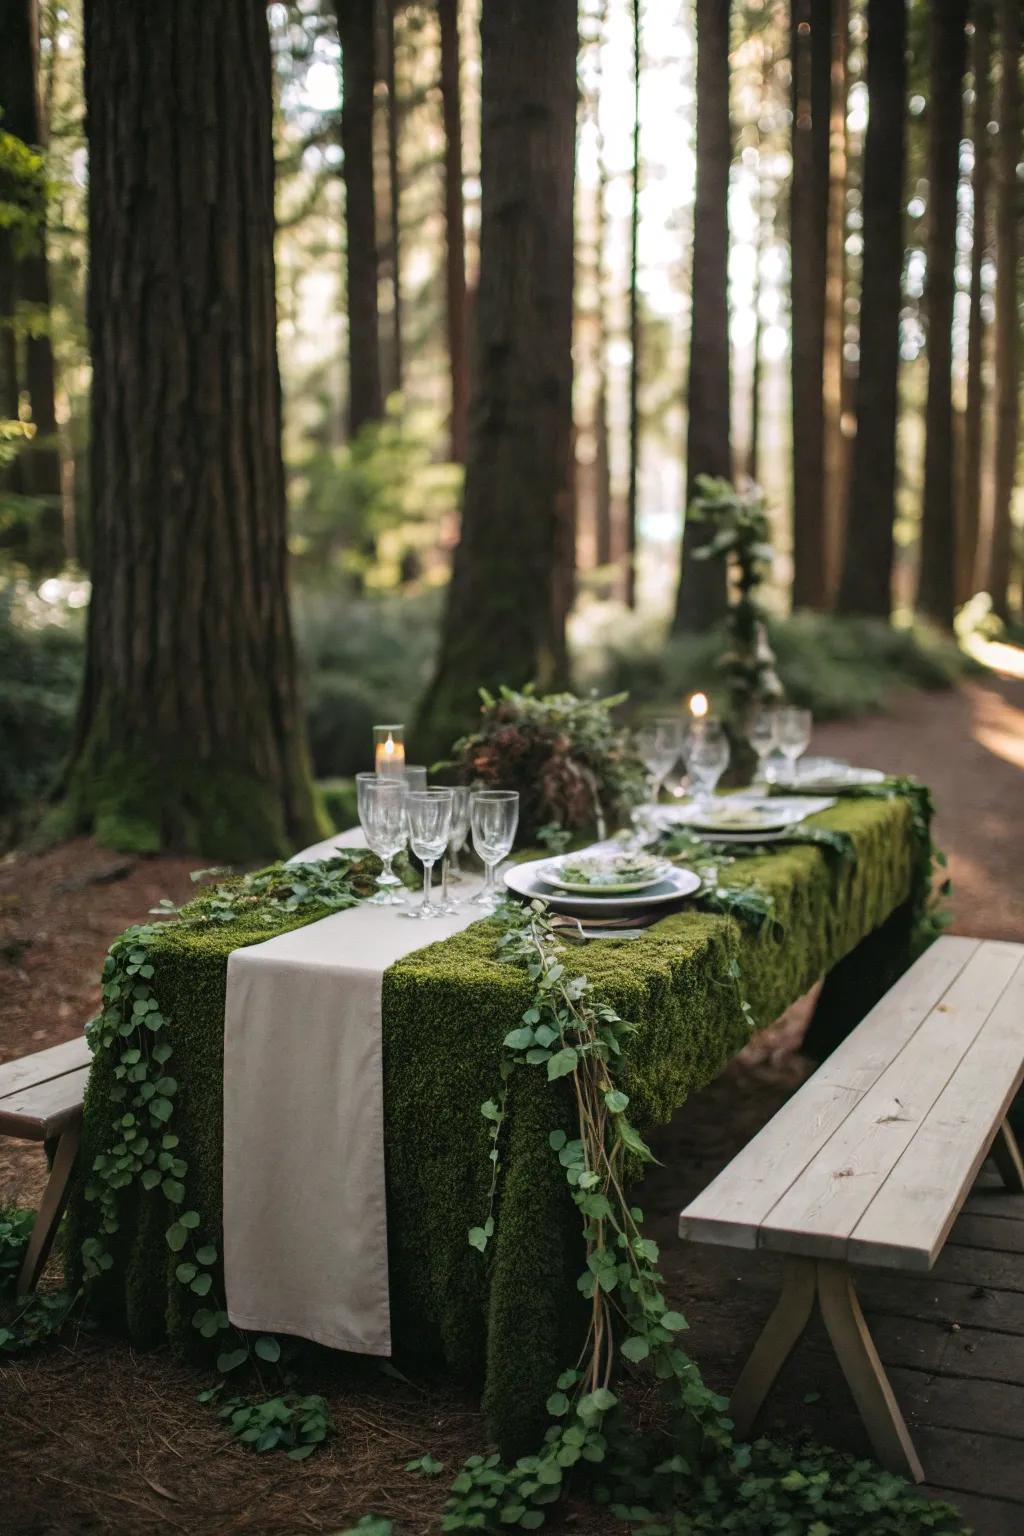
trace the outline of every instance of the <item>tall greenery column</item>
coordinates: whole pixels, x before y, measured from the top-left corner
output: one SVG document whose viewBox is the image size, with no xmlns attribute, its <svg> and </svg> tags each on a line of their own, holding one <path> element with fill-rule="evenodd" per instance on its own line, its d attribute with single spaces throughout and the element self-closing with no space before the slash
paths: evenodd
<svg viewBox="0 0 1024 1536">
<path fill-rule="evenodd" d="M 295 671 L 287 594 L 285 509 L 275 314 L 271 62 L 265 10 L 227 0 L 171 0 L 127 8 L 112 0 L 86 0 L 84 14 L 89 150 L 90 275 L 88 300 L 93 369 L 90 498 L 93 585 L 84 686 L 74 747 L 65 785 L 64 820 L 115 846 L 147 850 L 170 844 L 236 860 L 286 850 L 319 832 Z"/>
<path fill-rule="evenodd" d="M 476 714 L 478 686 L 520 685 L 535 679 L 543 690 L 563 683 L 567 674 L 565 572 L 572 558 L 571 421 L 572 370 L 573 204 L 576 100 L 577 8 L 574 0 L 484 0 L 482 12 L 482 187 L 480 271 L 463 516 L 444 622 L 438 672 L 420 711 L 420 740 L 430 749 L 447 747 Z"/>
</svg>

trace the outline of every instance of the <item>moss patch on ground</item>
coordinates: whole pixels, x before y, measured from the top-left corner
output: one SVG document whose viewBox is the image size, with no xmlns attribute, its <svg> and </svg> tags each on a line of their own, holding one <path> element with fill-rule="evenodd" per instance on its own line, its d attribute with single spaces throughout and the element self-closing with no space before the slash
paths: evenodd
<svg viewBox="0 0 1024 1536">
<path fill-rule="evenodd" d="M 497 958 L 498 925 L 486 921 L 409 956 L 385 972 L 383 994 L 386 1145 L 393 1328 L 397 1358 L 451 1371 L 482 1386 L 492 1433 L 507 1455 L 533 1445 L 556 1374 L 575 1359 L 581 1320 L 575 1282 L 583 1260 L 578 1218 L 547 1140 L 550 1130 L 573 1125 L 567 1085 L 526 1070 L 513 1078 L 503 1144 L 496 1237 L 485 1260 L 467 1243 L 467 1231 L 486 1211 L 489 1139 L 479 1105 L 496 1093 L 502 1040 L 528 1003 L 529 981 Z M 670 916 L 628 944 L 597 940 L 570 957 L 622 1016 L 637 1024 L 622 1082 L 640 1126 L 664 1120 L 716 1074 L 749 1036 L 729 960 L 738 958 L 743 992 L 763 1026 L 862 944 L 874 949 L 864 1002 L 909 960 L 907 911 L 919 862 L 909 801 L 897 797 L 843 802 L 819 819 L 850 836 L 857 858 L 847 862 L 817 847 L 795 846 L 735 865 L 730 880 L 755 882 L 774 897 L 781 932 L 754 934 L 730 918 L 690 910 Z M 173 1126 L 188 1164 L 188 1204 L 204 1215 L 203 1237 L 220 1243 L 223 1029 L 227 957 L 232 950 L 324 915 L 315 910 L 280 918 L 273 929 L 241 921 L 200 933 L 170 928 L 148 945 L 178 1086 Z M 139 1346 L 170 1342 L 190 1354 L 202 1346 L 190 1324 L 192 1300 L 174 1278 L 164 1202 L 128 1192 L 113 1268 L 97 1285 L 96 1305 L 112 1326 L 124 1326 Z M 92 1073 L 87 1096 L 83 1171 L 110 1139 L 112 1064 L 101 1058 Z M 79 1184 L 70 1215 L 72 1260 L 94 1217 Z"/>
</svg>

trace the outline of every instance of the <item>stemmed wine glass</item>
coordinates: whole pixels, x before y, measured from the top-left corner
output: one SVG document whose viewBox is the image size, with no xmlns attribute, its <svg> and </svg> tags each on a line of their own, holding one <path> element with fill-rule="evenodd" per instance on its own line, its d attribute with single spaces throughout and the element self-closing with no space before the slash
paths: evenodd
<svg viewBox="0 0 1024 1536">
<path fill-rule="evenodd" d="M 413 852 L 422 862 L 424 869 L 423 896 L 418 906 L 402 914 L 411 919 L 425 919 L 441 915 L 441 908 L 431 901 L 432 868 L 437 859 L 443 856 L 449 840 L 451 823 L 453 792 L 450 788 L 428 788 L 406 792 L 406 812 L 410 845 Z"/>
<path fill-rule="evenodd" d="M 706 718 L 692 723 L 689 729 L 685 751 L 686 759 L 695 798 L 699 806 L 707 808 L 715 792 L 719 779 L 729 764 L 730 752 L 728 737 L 720 721 Z"/>
<path fill-rule="evenodd" d="M 458 864 L 458 852 L 463 846 L 469 830 L 470 812 L 470 791 L 468 786 L 455 786 L 453 790 L 452 817 L 447 852 L 442 864 L 442 897 L 439 910 L 447 915 L 456 912 L 460 904 L 457 898 L 449 895 L 449 882 L 458 883 L 464 879 Z"/>
<path fill-rule="evenodd" d="M 757 758 L 757 782 L 770 784 L 768 761 L 772 754 L 778 747 L 778 710 L 773 707 L 759 707 L 753 713 L 747 730 L 747 739 Z"/>
<path fill-rule="evenodd" d="M 787 781 L 791 786 L 797 782 L 797 761 L 810 744 L 812 725 L 812 715 L 809 709 L 786 706 L 777 711 L 777 743 L 787 762 Z"/>
<path fill-rule="evenodd" d="M 519 792 L 506 790 L 478 790 L 472 792 L 470 799 L 470 817 L 474 850 L 485 866 L 485 883 L 481 892 L 472 899 L 473 904 L 494 908 L 500 899 L 496 881 L 496 866 L 512 849 L 518 824 L 519 808 Z"/>
<path fill-rule="evenodd" d="M 403 782 L 395 778 L 380 778 L 373 772 L 356 774 L 359 819 L 368 846 L 382 861 L 382 869 L 376 880 L 379 891 L 369 901 L 376 905 L 405 905 L 405 896 L 401 880 L 392 871 L 393 858 L 404 849 L 407 837 L 405 814 L 406 789 Z"/>
<path fill-rule="evenodd" d="M 665 780 L 679 757 L 681 745 L 680 723 L 674 719 L 661 718 L 639 727 L 634 734 L 635 747 L 648 773 L 651 787 L 651 804 L 656 806 Z"/>
</svg>

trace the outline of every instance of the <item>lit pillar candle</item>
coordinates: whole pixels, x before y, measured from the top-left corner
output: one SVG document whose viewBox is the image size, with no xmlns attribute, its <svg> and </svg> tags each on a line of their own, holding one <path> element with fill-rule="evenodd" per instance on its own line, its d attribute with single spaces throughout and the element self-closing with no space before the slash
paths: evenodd
<svg viewBox="0 0 1024 1536">
<path fill-rule="evenodd" d="M 374 768 L 379 777 L 401 777 L 404 773 L 405 762 L 404 727 L 400 724 L 374 726 Z"/>
</svg>

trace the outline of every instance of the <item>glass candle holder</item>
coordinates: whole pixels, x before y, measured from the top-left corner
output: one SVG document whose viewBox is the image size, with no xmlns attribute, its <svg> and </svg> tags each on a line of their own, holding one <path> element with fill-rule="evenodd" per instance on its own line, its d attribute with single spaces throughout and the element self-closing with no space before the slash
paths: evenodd
<svg viewBox="0 0 1024 1536">
<path fill-rule="evenodd" d="M 404 729 L 403 724 L 382 724 L 373 726 L 374 744 L 374 769 L 379 777 L 400 779 L 404 776 L 405 760 Z"/>
</svg>

